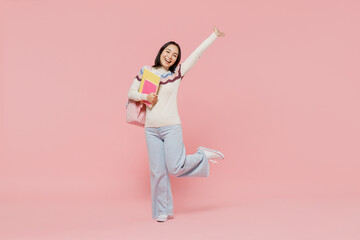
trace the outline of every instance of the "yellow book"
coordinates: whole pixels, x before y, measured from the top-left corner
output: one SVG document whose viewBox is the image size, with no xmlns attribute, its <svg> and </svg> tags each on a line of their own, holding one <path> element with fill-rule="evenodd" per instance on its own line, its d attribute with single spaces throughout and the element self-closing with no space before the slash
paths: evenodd
<svg viewBox="0 0 360 240">
<path fill-rule="evenodd" d="M 144 69 L 142 78 L 139 90 L 140 93 L 146 94 L 153 93 L 157 94 L 159 89 L 160 82 L 161 76 L 158 75 L 154 73 L 146 67 Z M 151 105 L 148 101 L 143 100 L 143 101 L 147 106 L 152 107 L 152 103 Z"/>
</svg>

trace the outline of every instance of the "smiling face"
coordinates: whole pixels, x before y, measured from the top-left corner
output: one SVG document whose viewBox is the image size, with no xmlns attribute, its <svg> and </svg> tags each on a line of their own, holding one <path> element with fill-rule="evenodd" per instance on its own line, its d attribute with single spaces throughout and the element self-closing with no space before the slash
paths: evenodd
<svg viewBox="0 0 360 240">
<path fill-rule="evenodd" d="M 160 59 L 161 65 L 167 70 L 176 62 L 179 52 L 179 51 L 176 45 L 170 44 L 165 48 L 161 54 Z"/>
</svg>

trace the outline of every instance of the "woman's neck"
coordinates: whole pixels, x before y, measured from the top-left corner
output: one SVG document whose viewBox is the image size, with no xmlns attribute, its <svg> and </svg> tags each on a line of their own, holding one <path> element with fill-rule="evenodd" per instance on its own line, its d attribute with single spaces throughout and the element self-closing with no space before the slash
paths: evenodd
<svg viewBox="0 0 360 240">
<path fill-rule="evenodd" d="M 154 69 L 165 71 L 168 71 L 170 69 L 167 69 L 162 66 L 159 66 Z"/>
</svg>

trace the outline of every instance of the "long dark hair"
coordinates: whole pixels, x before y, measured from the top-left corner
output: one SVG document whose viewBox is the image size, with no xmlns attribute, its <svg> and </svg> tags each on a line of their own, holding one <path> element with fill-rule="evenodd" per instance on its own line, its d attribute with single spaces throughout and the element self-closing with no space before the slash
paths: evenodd
<svg viewBox="0 0 360 240">
<path fill-rule="evenodd" d="M 161 54 L 166 47 L 172 44 L 176 46 L 177 46 L 179 52 L 177 58 L 175 62 L 169 69 L 173 74 L 180 61 L 181 57 L 181 50 L 180 45 L 173 41 L 168 41 L 170 42 L 165 43 L 160 49 L 155 59 L 154 64 L 152 67 L 157 67 L 162 66 L 161 63 L 160 58 Z"/>
</svg>

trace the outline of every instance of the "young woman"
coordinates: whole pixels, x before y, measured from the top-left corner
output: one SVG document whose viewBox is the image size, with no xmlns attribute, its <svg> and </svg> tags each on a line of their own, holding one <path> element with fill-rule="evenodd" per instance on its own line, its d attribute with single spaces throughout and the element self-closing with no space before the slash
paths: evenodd
<svg viewBox="0 0 360 240">
<path fill-rule="evenodd" d="M 183 142 L 181 122 L 178 112 L 177 103 L 177 94 L 179 85 L 182 79 L 186 74 L 195 64 L 202 54 L 217 38 L 226 35 L 214 27 L 214 32 L 204 41 L 198 46 L 195 50 L 183 63 L 179 64 L 181 57 L 181 50 L 179 45 L 175 42 L 171 41 L 163 45 L 160 49 L 151 70 L 161 76 L 161 80 L 158 95 L 154 94 L 143 94 L 138 92 L 143 72 L 145 67 L 143 67 L 135 78 L 128 93 L 128 97 L 135 101 L 139 101 L 146 100 L 154 105 L 151 109 L 147 107 L 146 111 L 145 132 L 150 170 L 152 207 L 152 217 L 159 222 L 164 222 L 173 217 L 173 202 L 170 184 L 169 174 L 179 177 L 207 177 L 209 174 L 209 162 L 215 163 L 219 160 L 223 160 L 224 156 L 221 152 L 203 147 L 199 147 L 196 153 L 191 155 L 186 155 Z"/>
</svg>

